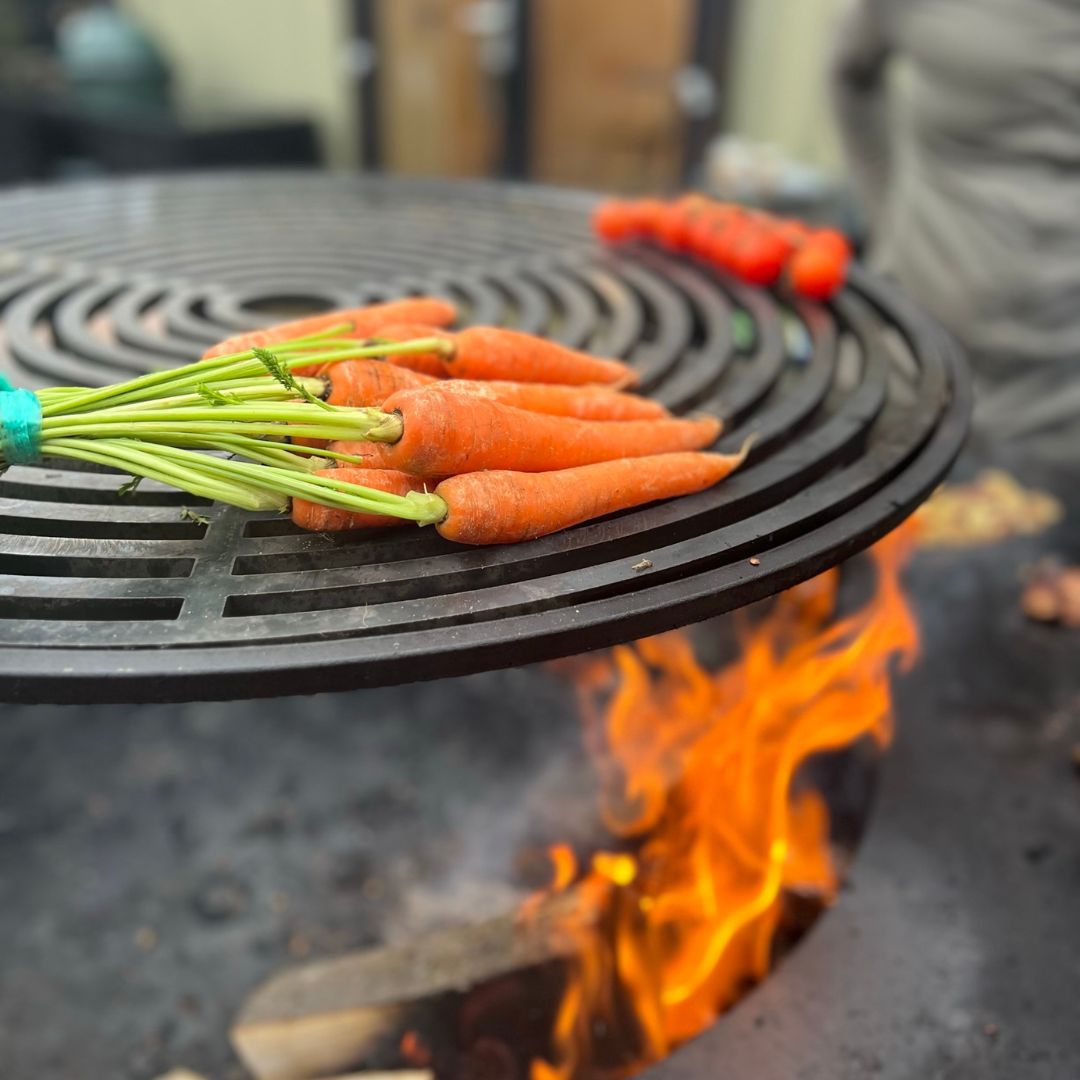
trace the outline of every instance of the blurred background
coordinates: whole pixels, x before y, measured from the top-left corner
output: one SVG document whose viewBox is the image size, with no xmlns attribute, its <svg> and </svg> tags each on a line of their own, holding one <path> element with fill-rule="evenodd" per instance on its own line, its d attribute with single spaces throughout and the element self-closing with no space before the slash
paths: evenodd
<svg viewBox="0 0 1080 1080">
<path fill-rule="evenodd" d="M 629 192 L 692 186 L 810 214 L 847 212 L 837 181 L 842 171 L 826 93 L 825 54 L 843 0 L 435 0 L 183 0 L 116 0 L 112 3 L 65 3 L 54 0 L 0 0 L 0 184 L 80 176 L 213 167 L 286 166 L 468 177 L 500 176 Z"/>
<path fill-rule="evenodd" d="M 92 176 L 263 167 L 522 180 L 630 194 L 694 190 L 845 229 L 868 263 L 893 278 L 967 346 L 980 383 L 977 423 L 990 426 L 1016 413 L 1018 397 L 989 402 L 990 388 L 1032 370 L 1023 401 L 1042 407 L 1053 397 L 1056 420 L 1080 423 L 1075 357 L 1080 349 L 1080 283 L 1075 179 L 1080 163 L 1080 7 L 1051 0 L 495 0 L 0 0 L 0 186 Z"/>
</svg>

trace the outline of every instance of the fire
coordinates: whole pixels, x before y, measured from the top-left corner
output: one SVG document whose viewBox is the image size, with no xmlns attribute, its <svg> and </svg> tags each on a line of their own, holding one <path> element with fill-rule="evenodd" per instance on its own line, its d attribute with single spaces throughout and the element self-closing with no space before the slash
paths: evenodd
<svg viewBox="0 0 1080 1080">
<path fill-rule="evenodd" d="M 831 571 L 782 595 L 756 624 L 740 619 L 740 659 L 712 674 L 698 663 L 688 637 L 680 631 L 644 640 L 590 661 L 578 680 L 585 739 L 600 780 L 603 821 L 614 842 L 581 868 L 565 845 L 553 849 L 554 890 L 579 890 L 579 910 L 601 914 L 564 929 L 576 936 L 576 957 L 552 1033 L 552 1061 L 534 1060 L 530 1080 L 575 1080 L 596 1071 L 627 1072 L 659 1058 L 700 1031 L 769 971 L 786 893 L 809 893 L 829 902 L 839 886 L 830 847 L 828 807 L 818 792 L 798 785 L 799 767 L 815 754 L 840 749 L 868 736 L 884 747 L 891 738 L 890 670 L 894 659 L 914 660 L 918 635 L 899 583 L 900 570 L 913 543 L 913 529 L 904 527 L 872 550 L 878 581 L 875 596 L 851 616 L 834 618 L 839 574 Z M 631 1057 L 601 1062 L 595 1032 L 630 1031 Z"/>
</svg>

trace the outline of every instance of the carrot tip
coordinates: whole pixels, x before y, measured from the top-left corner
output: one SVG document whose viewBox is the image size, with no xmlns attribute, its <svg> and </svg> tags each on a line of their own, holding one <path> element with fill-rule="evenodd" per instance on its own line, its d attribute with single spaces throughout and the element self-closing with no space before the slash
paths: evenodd
<svg viewBox="0 0 1080 1080">
<path fill-rule="evenodd" d="M 760 433 L 755 432 L 748 435 L 744 440 L 740 449 L 736 455 L 737 462 L 736 468 L 741 466 L 747 459 L 754 446 L 760 439 Z"/>
</svg>

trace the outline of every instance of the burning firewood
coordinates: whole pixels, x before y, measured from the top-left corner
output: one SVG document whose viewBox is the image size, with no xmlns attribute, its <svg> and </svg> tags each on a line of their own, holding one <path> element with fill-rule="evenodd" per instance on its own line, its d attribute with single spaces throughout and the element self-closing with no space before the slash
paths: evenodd
<svg viewBox="0 0 1080 1080">
<path fill-rule="evenodd" d="M 388 946 L 300 966 L 273 977 L 250 996 L 230 1033 L 235 1049 L 258 1080 L 319 1080 L 344 1073 L 365 1076 L 418 1067 L 433 1069 L 428 1075 L 464 1075 L 473 1056 L 497 1067 L 490 1075 L 526 1076 L 529 1058 L 543 1052 L 565 981 L 566 963 L 576 949 L 574 936 L 565 929 L 572 919 L 580 927 L 590 916 L 581 910 L 581 897 L 573 891 L 549 898 L 531 909 L 528 919 L 507 916 L 442 931 L 395 946 Z"/>
<path fill-rule="evenodd" d="M 439 1080 L 563 1080 L 570 1076 L 623 1075 L 663 1058 L 736 1002 L 835 896 L 840 884 L 830 807 L 806 768 L 817 756 L 870 740 L 882 747 L 890 737 L 889 677 L 894 661 L 913 657 L 918 637 L 898 581 L 912 537 L 900 530 L 872 549 L 879 589 L 861 609 L 836 618 L 838 575 L 834 572 L 784 593 L 747 631 L 746 655 L 712 672 L 699 663 L 689 636 L 677 632 L 639 641 L 570 667 L 578 686 L 585 740 L 601 780 L 601 812 L 611 843 L 584 860 L 568 843 L 551 847 L 552 884 L 519 914 L 284 973 L 256 991 L 234 1027 L 233 1043 L 259 1080 L 313 1080 L 344 1071 L 428 1067 Z"/>
</svg>

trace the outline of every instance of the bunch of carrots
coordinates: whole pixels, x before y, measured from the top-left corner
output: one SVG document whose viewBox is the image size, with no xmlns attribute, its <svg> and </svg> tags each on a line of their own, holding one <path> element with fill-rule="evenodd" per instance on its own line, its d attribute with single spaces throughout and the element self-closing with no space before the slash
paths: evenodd
<svg viewBox="0 0 1080 1080">
<path fill-rule="evenodd" d="M 851 246 L 843 233 L 834 229 L 813 229 L 802 223 L 692 194 L 669 201 L 646 199 L 630 201 L 606 200 L 597 207 L 593 219 L 594 231 L 608 244 L 637 239 L 655 242 L 671 251 L 691 254 L 738 277 L 751 285 L 772 286 L 784 280 L 797 295 L 827 301 L 844 286 L 852 256 Z"/>
<path fill-rule="evenodd" d="M 458 311 L 444 300 L 422 297 L 317 316 L 222 341 L 196 363 L 102 388 L 61 387 L 38 391 L 28 411 L 27 391 L 0 391 L 0 467 L 48 456 L 86 461 L 130 473 L 133 485 L 144 476 L 201 496 L 254 510 L 290 511 L 298 526 L 323 531 L 412 523 L 434 525 L 445 538 L 468 544 L 508 543 L 535 538 L 614 511 L 707 489 L 737 468 L 746 456 L 706 453 L 721 431 L 715 418 L 677 419 L 658 403 L 631 392 L 635 373 L 619 360 L 599 358 L 512 330 L 477 327 L 452 332 Z"/>
<path fill-rule="evenodd" d="M 314 475 L 390 496 L 421 508 L 443 537 L 467 544 L 509 543 L 539 537 L 614 511 L 703 490 L 729 475 L 746 457 L 700 452 L 716 441 L 722 425 L 715 418 L 676 419 L 659 403 L 626 391 L 636 379 L 631 369 L 617 360 L 599 358 L 512 330 L 484 327 L 447 331 L 457 314 L 452 305 L 430 298 L 352 311 L 336 312 L 227 340 L 208 352 L 207 358 L 277 347 L 325 332 L 333 323 L 349 325 L 349 336 L 376 337 L 381 356 L 326 356 L 326 349 L 347 344 L 347 337 L 322 338 L 322 362 L 300 365 L 297 370 L 323 384 L 319 395 L 331 407 L 365 411 L 363 438 L 323 441 L 292 435 L 292 446 L 332 455 L 335 463 Z M 372 514 L 320 499 L 292 498 L 293 522 L 309 530 L 331 531 L 402 524 L 389 501 Z"/>
</svg>

